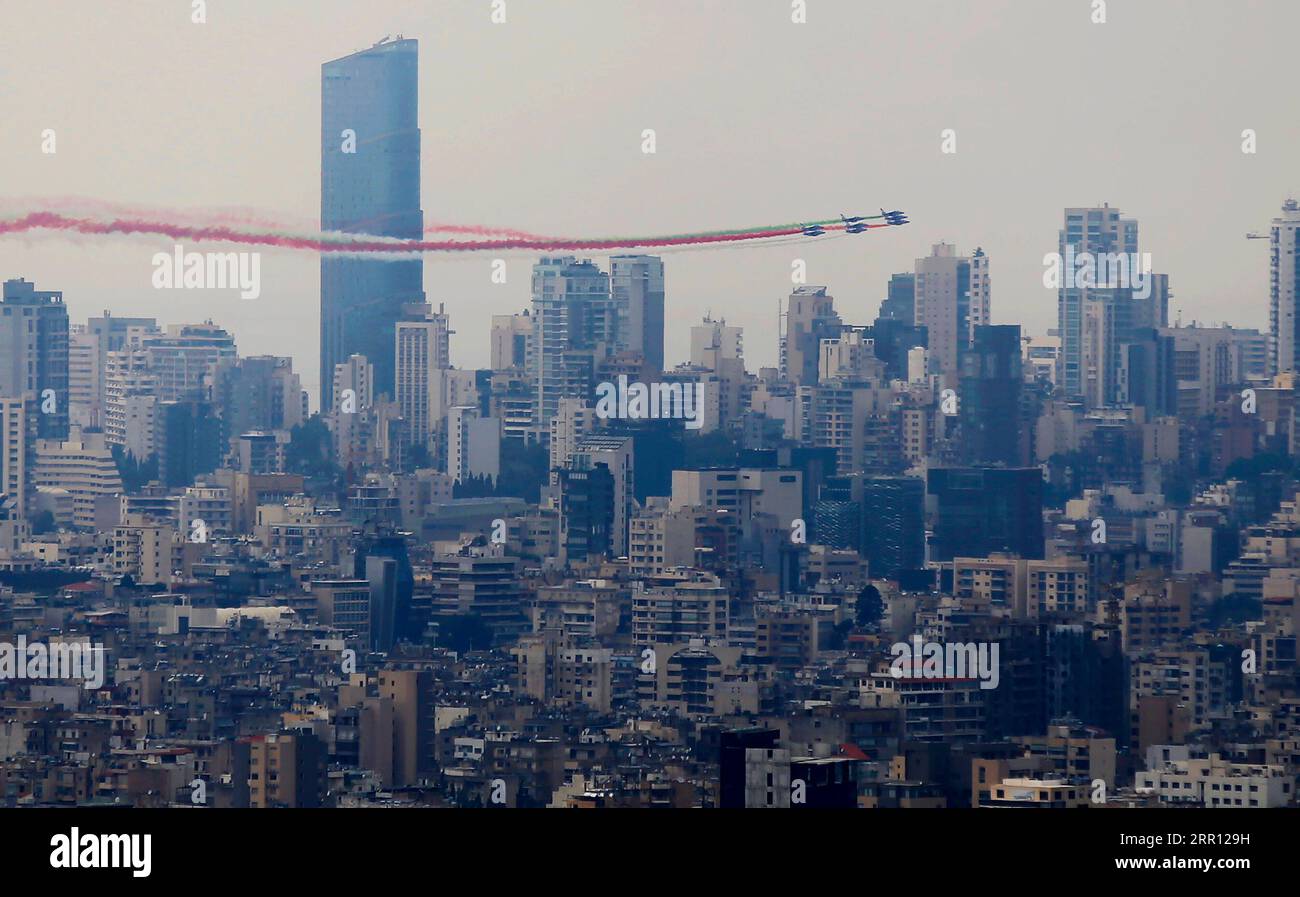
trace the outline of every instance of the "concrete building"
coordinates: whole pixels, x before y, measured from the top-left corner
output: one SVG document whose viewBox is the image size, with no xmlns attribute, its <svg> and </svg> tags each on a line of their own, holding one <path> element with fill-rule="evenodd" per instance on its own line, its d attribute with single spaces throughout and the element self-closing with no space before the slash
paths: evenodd
<svg viewBox="0 0 1300 897">
<path fill-rule="evenodd" d="M 25 518 L 31 506 L 37 484 L 34 471 L 36 423 L 34 419 L 35 411 L 29 393 L 25 396 L 11 397 L 0 396 L 0 435 L 2 442 L 3 455 L 0 459 L 0 490 L 13 504 L 11 513 L 14 517 Z"/>
<path fill-rule="evenodd" d="M 1154 793 L 1162 805 L 1191 805 L 1212 808 L 1254 808 L 1283 807 L 1292 803 L 1296 779 L 1281 765 L 1235 763 L 1212 757 L 1176 760 L 1160 768 L 1137 773 L 1135 785 L 1138 791 Z"/>
<path fill-rule="evenodd" d="M 647 505 L 631 518 L 629 525 L 629 571 L 633 577 L 661 574 L 673 568 L 694 566 L 696 562 L 695 512 L 689 508 L 671 510 L 665 500 L 651 498 Z"/>
<path fill-rule="evenodd" d="M 609 284 L 611 309 L 613 314 L 614 352 L 634 352 L 640 355 L 652 372 L 662 371 L 664 367 L 664 269 L 662 258 L 646 255 L 615 255 L 610 258 Z"/>
<path fill-rule="evenodd" d="M 674 470 L 672 476 L 672 494 L 668 508 L 674 511 L 689 507 L 726 510 L 735 513 L 743 521 L 752 520 L 755 515 L 764 514 L 772 515 L 781 527 L 788 530 L 795 520 L 803 517 L 803 488 L 801 471 L 785 469 L 734 468 L 701 470 Z"/>
<path fill-rule="evenodd" d="M 412 444 L 427 445 L 446 412 L 440 372 L 450 369 L 449 339 L 450 335 L 449 318 L 441 309 L 435 314 L 427 304 L 403 308 L 404 318 L 396 323 L 395 374 L 394 396 L 403 416 L 409 425 Z"/>
<path fill-rule="evenodd" d="M 716 576 L 699 574 L 668 586 L 648 588 L 632 595 L 632 641 L 639 647 L 686 642 L 692 639 L 726 639 L 729 613 L 729 596 L 726 588 Z"/>
<path fill-rule="evenodd" d="M 180 401 L 188 399 L 209 397 L 217 368 L 225 362 L 233 362 L 237 356 L 234 336 L 208 320 L 202 324 L 169 325 L 164 335 L 145 335 L 139 342 L 146 355 L 148 370 L 154 374 L 156 394 L 160 401 Z"/>
<path fill-rule="evenodd" d="M 157 522 L 141 515 L 131 515 L 112 530 L 113 545 L 112 570 L 115 576 L 130 576 L 137 584 L 170 584 L 174 570 L 178 569 L 179 549 L 182 543 L 173 526 Z"/>
<path fill-rule="evenodd" d="M 572 470 L 591 470 L 600 465 L 605 465 L 613 479 L 613 513 L 610 536 L 610 551 L 615 558 L 627 555 L 629 526 L 634 504 L 634 471 L 633 438 L 627 437 L 588 435 L 579 437 L 569 459 L 567 467 Z"/>
<path fill-rule="evenodd" d="M 931 255 L 915 262 L 915 289 L 914 324 L 927 329 L 929 373 L 942 374 L 951 379 L 948 385 L 955 387 L 962 353 L 973 342 L 975 326 L 990 324 L 991 288 L 988 257 L 978 247 L 972 256 L 958 256 L 953 244 L 941 243 L 933 246 Z"/>
<path fill-rule="evenodd" d="M 371 619 L 370 584 L 368 580 L 343 579 L 339 580 L 314 580 L 311 584 L 311 594 L 315 598 L 317 619 L 323 624 L 348 631 L 348 646 L 359 653 L 369 652 L 371 645 Z"/>
<path fill-rule="evenodd" d="M 74 525 L 88 529 L 103 528 L 105 521 L 105 507 L 116 503 L 118 496 L 124 492 L 123 484 L 104 433 L 83 433 L 75 427 L 67 441 L 42 440 L 37 445 L 35 469 L 33 478 L 35 487 L 63 490 L 71 494 L 73 503 Z"/>
<path fill-rule="evenodd" d="M 452 406 L 447 412 L 447 473 L 457 484 L 472 477 L 486 477 L 495 482 L 500 475 L 501 439 L 501 421 L 491 417 L 480 417 L 478 406 Z"/>
<path fill-rule="evenodd" d="M 780 334 L 781 372 L 796 386 L 809 386 L 817 383 L 821 340 L 838 336 L 843 323 L 834 308 L 834 298 L 828 295 L 826 286 L 800 286 L 793 291 L 787 300 L 785 312 L 782 318 L 783 329 Z"/>
<path fill-rule="evenodd" d="M 533 331 L 533 319 L 526 309 L 520 314 L 492 315 L 490 336 L 491 344 L 491 366 L 494 371 L 501 371 L 513 368 L 528 370 L 530 366 Z"/>
<path fill-rule="evenodd" d="M 1080 784 L 1071 784 L 1058 779 L 1038 778 L 1008 778 L 992 786 L 988 797 L 981 799 L 979 806 L 983 808 L 1021 808 L 1062 809 L 1087 807 L 1090 793 L 1087 786 Z"/>
<path fill-rule="evenodd" d="M 325 792 L 325 772 L 327 753 L 317 737 L 308 731 L 252 736 L 249 740 L 249 786 L 250 806 L 254 808 L 316 808 L 322 805 Z"/>
<path fill-rule="evenodd" d="M 1273 219 L 1270 231 L 1270 316 L 1269 375 L 1300 370 L 1300 274 L 1296 272 L 1295 262 L 1300 245 L 1300 204 L 1294 199 L 1287 199 L 1281 209 L 1281 215 Z"/>
</svg>

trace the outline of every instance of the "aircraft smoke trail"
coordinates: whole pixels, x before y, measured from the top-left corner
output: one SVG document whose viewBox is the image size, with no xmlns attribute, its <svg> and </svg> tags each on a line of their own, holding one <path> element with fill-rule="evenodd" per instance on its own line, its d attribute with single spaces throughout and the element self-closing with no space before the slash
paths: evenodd
<svg viewBox="0 0 1300 897">
<path fill-rule="evenodd" d="M 445 223 L 426 223 L 424 230 L 425 234 L 434 233 L 447 233 L 489 237 L 498 237 L 528 240 L 547 240 L 556 238 L 508 228 L 468 225 L 461 225 Z"/>
<path fill-rule="evenodd" d="M 209 208 L 177 209 L 121 203 L 75 196 L 29 197 L 0 198 L 0 217 L 18 217 L 34 208 L 57 212 L 68 217 L 141 219 L 148 220 L 167 220 L 177 223 L 197 225 L 227 225 L 244 229 L 260 229 L 280 233 L 309 232 L 316 223 L 305 218 L 273 214 L 260 209 L 222 206 Z M 430 222 L 424 226 L 424 233 L 447 233 L 474 236 L 545 240 L 553 237 L 510 228 Z M 364 227 L 367 222 L 362 221 L 357 226 Z"/>
<path fill-rule="evenodd" d="M 275 220 L 245 212 L 214 213 L 204 222 L 201 213 L 177 215 L 152 210 L 130 209 L 134 214 L 120 214 L 125 208 L 101 203 L 97 210 L 107 217 L 51 211 L 38 211 L 0 218 L 0 236 L 49 231 L 87 235 L 163 236 L 172 240 L 258 246 L 335 254 L 396 256 L 431 252 L 532 251 L 597 251 L 642 248 L 665 248 L 739 243 L 802 236 L 810 226 L 825 231 L 844 231 L 845 223 L 836 219 L 738 229 L 664 235 L 587 238 L 546 237 L 516 230 L 469 225 L 431 224 L 426 231 L 474 237 L 478 239 L 413 240 L 337 232 L 308 233 L 266 226 Z M 863 229 L 892 226 L 887 222 L 861 225 Z M 878 220 L 884 215 L 864 217 Z"/>
</svg>

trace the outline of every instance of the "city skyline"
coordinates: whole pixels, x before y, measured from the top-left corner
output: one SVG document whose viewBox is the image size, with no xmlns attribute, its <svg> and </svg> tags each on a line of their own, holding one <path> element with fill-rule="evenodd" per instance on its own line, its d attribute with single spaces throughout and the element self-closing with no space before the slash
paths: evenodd
<svg viewBox="0 0 1300 897">
<path fill-rule="evenodd" d="M 669 365 L 688 356 L 680 332 L 705 309 L 747 329 L 751 365 L 775 364 L 776 342 L 753 336 L 772 329 L 794 256 L 809 262 L 808 282 L 828 285 L 847 320 L 870 322 L 888 278 L 940 242 L 983 247 L 994 260 L 993 323 L 1021 323 L 1038 335 L 1055 326 L 1055 295 L 1041 288 L 1042 256 L 1055 249 L 1061 208 L 1107 202 L 1143 222 L 1144 244 L 1169 280 L 1181 318 L 1263 327 L 1267 321 L 1267 252 L 1244 235 L 1265 228 L 1292 186 L 1284 163 L 1300 140 L 1280 108 L 1251 97 L 1285 53 L 1264 49 L 1288 29 L 1275 22 L 1261 29 L 1251 13 L 1208 7 L 1176 16 L 1177 4 L 1116 8 L 1103 26 L 1055 4 L 999 3 L 937 17 L 899 6 L 868 14 L 850 4 L 813 4 L 807 25 L 794 26 L 780 9 L 768 21 L 728 4 L 654 14 L 627 4 L 573 5 L 538 16 L 512 6 L 507 23 L 493 26 L 485 10 L 440 9 L 443 32 L 393 6 L 392 31 L 421 41 L 420 108 L 426 217 L 561 233 L 672 231 L 739 220 L 783 220 L 829 206 L 851 214 L 874 202 L 908 209 L 914 224 L 873 242 L 685 253 L 669 258 L 665 284 Z M 269 45 L 261 63 L 281 72 L 246 90 L 203 91 L 192 85 L 217 77 L 238 21 L 245 53 L 276 33 L 280 12 L 236 4 L 214 9 L 202 26 L 158 3 L 120 14 L 90 7 L 77 13 L 98 35 L 133 29 L 107 52 L 124 52 L 134 40 L 156 39 L 163 54 L 182 52 L 196 75 L 187 81 L 188 102 L 166 101 L 162 85 L 147 86 L 148 67 L 113 64 L 118 82 L 172 112 L 161 128 L 106 94 L 92 102 L 39 106 L 23 78 L 31 45 L 6 46 L 0 81 L 18 127 L 30 129 L 32 150 L 11 160 L 24 195 L 69 195 L 169 206 L 254 206 L 314 219 L 312 143 L 319 132 L 319 65 L 374 42 L 382 16 L 329 5 L 312 21 L 295 23 L 301 40 Z M 313 318 L 318 290 L 309 260 L 264 252 L 265 294 L 247 302 L 148 290 L 149 258 L 162 241 L 131 241 L 107 246 L 43 237 L 0 243 L 0 259 L 22 253 L 28 279 L 64 290 L 74 320 L 110 309 L 172 321 L 213 319 L 232 330 L 249 352 L 291 353 L 318 402 L 317 351 L 298 322 Z M 514 313 L 527 305 L 527 258 L 511 256 L 506 284 L 493 284 L 488 259 L 435 259 L 425 264 L 424 291 L 458 322 L 452 364 L 471 368 L 487 362 L 487 313 Z M 1012 44 L 1027 64 L 1044 52 L 1132 52 L 1127 75 L 1091 72 L 1088 92 L 1062 104 L 1009 74 Z M 619 75 L 594 81 L 579 77 L 575 62 L 550 57 L 536 70 L 550 73 L 500 93 L 502 52 L 527 61 L 551 31 L 581 35 L 584 28 L 643 37 L 626 45 L 605 38 L 596 58 Z M 764 65 L 747 73 L 760 105 L 710 102 L 712 93 L 737 87 L 748 54 L 793 42 L 836 60 L 825 75 Z M 529 108 L 536 91 L 563 86 L 583 114 L 559 128 Z M 688 52 L 721 28 L 742 28 L 749 40 L 721 59 Z M 242 129 L 218 134 L 184 122 L 199 113 L 214 121 L 234 96 L 243 96 Z M 527 160 L 489 136 L 522 120 L 535 138 Z M 673 20 L 676 65 L 667 72 L 645 56 Z M 1141 82 L 1160 107 L 1126 102 L 1122 85 Z M 961 100 L 965 90 L 1004 98 L 986 114 Z M 44 28 L 75 59 L 80 31 Z M 173 153 L 206 174 L 198 180 L 158 163 Z M 1209 81 L 1194 60 L 1238 57 Z M 60 136 L 56 155 L 39 154 L 40 132 L 49 126 Z M 61 70 L 42 83 L 43 93 L 69 93 Z M 1152 41 L 1164 27 L 1179 34 L 1180 52 Z M 28 4 L 28 28 L 60 6 Z M 1244 128 L 1258 131 L 1259 153 L 1240 152 Z M 659 151 L 642 155 L 639 136 L 655 127 Z M 638 182 L 655 201 L 618 202 Z M 943 129 L 956 130 L 956 154 L 940 153 Z M 1210 165 L 1233 176 L 1209 182 L 1198 173 Z M 929 75 L 946 43 L 954 51 Z M 1057 36 L 1063 47 L 1044 47 L 1044 33 Z M 1188 211 L 1193 197 L 1209 214 Z"/>
<path fill-rule="evenodd" d="M 249 0 L 145 0 L 126 8 L 0 0 L 23 12 L 24 41 L 0 26 L 0 99 L 9 105 L 0 202 L 0 808 L 65 809 L 49 840 L 49 867 L 188 868 L 211 814 L 130 815 L 131 836 L 80 820 L 88 809 L 1131 809 L 1300 808 L 1300 203 L 1287 192 L 1300 134 L 1281 95 L 1300 7 L 1148 1 L 573 0 L 271 4 Z M 1034 814 L 985 814 L 944 858 L 955 869 L 1023 845 L 1057 870 L 1251 868 L 1256 827 L 1107 813 L 1072 813 L 1048 827 Z M 312 827 L 267 842 L 303 858 Z M 889 826 L 932 860 L 936 849 L 909 826 Z"/>
</svg>

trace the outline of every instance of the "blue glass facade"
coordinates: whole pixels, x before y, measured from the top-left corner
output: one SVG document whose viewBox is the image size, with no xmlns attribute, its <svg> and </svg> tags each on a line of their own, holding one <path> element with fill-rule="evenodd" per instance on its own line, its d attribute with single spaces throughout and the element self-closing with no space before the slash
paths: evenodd
<svg viewBox="0 0 1300 897">
<path fill-rule="evenodd" d="M 322 65 L 321 198 L 321 229 L 413 239 L 423 236 L 423 215 L 420 204 L 420 133 L 418 125 L 418 41 L 399 38 Z M 322 408 L 332 408 L 333 367 L 353 354 L 363 354 L 374 366 L 377 391 L 394 393 L 395 324 L 405 303 L 424 303 L 422 259 L 393 260 L 323 257 L 321 261 L 321 374 Z"/>
</svg>

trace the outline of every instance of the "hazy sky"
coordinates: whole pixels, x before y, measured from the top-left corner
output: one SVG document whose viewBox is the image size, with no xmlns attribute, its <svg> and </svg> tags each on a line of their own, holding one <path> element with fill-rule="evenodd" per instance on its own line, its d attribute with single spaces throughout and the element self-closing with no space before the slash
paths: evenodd
<svg viewBox="0 0 1300 897">
<path fill-rule="evenodd" d="M 1064 206 L 1109 203 L 1140 222 L 1141 247 L 1171 280 L 1171 317 L 1267 326 L 1267 243 L 1243 238 L 1266 227 L 1287 194 L 1300 188 L 1300 134 L 1292 60 L 1300 13 L 1295 0 L 1109 0 L 1106 24 L 1092 24 L 1092 0 L 808 0 L 808 24 L 792 25 L 788 0 L 507 0 L 507 24 L 490 23 L 491 0 L 207 0 L 207 24 L 192 24 L 190 0 L 0 0 L 0 199 L 70 195 L 127 203 L 193 208 L 256 207 L 318 223 L 320 64 L 398 33 L 419 40 L 424 211 L 428 220 L 508 226 L 562 236 L 643 234 L 749 226 L 892 208 L 908 211 L 913 224 L 844 239 L 666 255 L 668 361 L 685 360 L 689 327 L 707 310 L 743 327 L 750 369 L 776 362 L 777 299 L 789 292 L 791 259 L 806 258 L 810 283 L 828 285 L 846 322 L 871 323 L 891 272 L 909 270 L 935 241 L 955 242 L 962 253 L 981 245 L 991 258 L 993 319 L 1041 333 L 1056 324 L 1056 295 L 1042 286 L 1042 255 L 1055 249 Z M 170 240 L 0 237 L 0 278 L 24 276 L 44 289 L 63 289 L 74 322 L 106 309 L 178 323 L 210 318 L 234 331 L 241 354 L 288 354 L 316 396 L 320 267 L 316 255 L 262 251 L 262 297 L 151 288 L 151 256 Z M 452 314 L 454 365 L 486 365 L 490 316 L 527 306 L 530 257 L 511 256 L 506 285 L 492 284 L 489 256 L 427 257 L 425 291 Z M 940 133 L 957 130 L 957 154 L 942 155 Z M 640 152 L 645 127 L 657 131 L 657 155 Z M 1245 127 L 1258 133 L 1258 153 L 1240 152 Z M 57 133 L 57 154 L 41 154 L 41 131 Z"/>
</svg>

